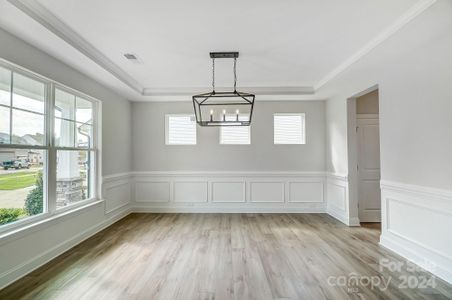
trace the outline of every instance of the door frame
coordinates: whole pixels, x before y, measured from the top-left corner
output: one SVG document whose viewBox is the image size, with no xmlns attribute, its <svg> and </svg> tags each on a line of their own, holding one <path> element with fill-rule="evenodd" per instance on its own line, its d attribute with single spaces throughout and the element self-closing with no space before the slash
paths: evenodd
<svg viewBox="0 0 452 300">
<path fill-rule="evenodd" d="M 379 89 L 378 83 L 377 84 L 354 95 L 347 99 L 347 146 L 348 168 L 348 186 L 349 208 L 349 219 L 358 220 L 358 224 L 360 223 L 358 206 L 359 202 L 358 195 L 358 172 L 357 168 L 358 162 L 358 155 L 357 124 L 356 99 L 364 95 Z M 381 165 L 381 155 L 380 157 L 380 167 Z M 379 123 L 380 129 L 382 125 Z M 380 143 L 381 141 L 381 133 L 380 135 Z"/>
</svg>

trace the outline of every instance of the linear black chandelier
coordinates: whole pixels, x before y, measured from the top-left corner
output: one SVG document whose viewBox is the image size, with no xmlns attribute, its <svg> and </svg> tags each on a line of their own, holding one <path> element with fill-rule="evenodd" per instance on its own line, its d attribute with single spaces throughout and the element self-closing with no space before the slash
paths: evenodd
<svg viewBox="0 0 452 300">
<path fill-rule="evenodd" d="M 253 94 L 242 92 L 238 92 L 236 88 L 237 82 L 237 73 L 236 75 L 237 59 L 240 52 L 211 52 L 210 56 L 212 60 L 212 91 L 207 93 L 199 94 L 193 96 L 193 104 L 197 123 L 201 126 L 248 126 L 251 124 L 255 95 Z M 234 61 L 233 67 L 234 79 L 234 90 L 231 92 L 220 92 L 215 90 L 215 58 L 232 58 Z"/>
</svg>

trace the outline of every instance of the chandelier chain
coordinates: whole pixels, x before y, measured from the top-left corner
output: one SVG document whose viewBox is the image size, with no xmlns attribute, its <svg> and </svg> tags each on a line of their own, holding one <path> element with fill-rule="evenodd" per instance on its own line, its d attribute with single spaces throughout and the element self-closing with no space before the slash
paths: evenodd
<svg viewBox="0 0 452 300">
<path fill-rule="evenodd" d="M 233 69 L 234 75 L 234 92 L 236 92 L 237 78 L 237 74 L 236 70 L 237 66 L 237 58 L 234 58 L 234 65 Z"/>
<path fill-rule="evenodd" d="M 212 58 L 212 83 L 213 93 L 215 93 L 215 58 Z"/>
</svg>

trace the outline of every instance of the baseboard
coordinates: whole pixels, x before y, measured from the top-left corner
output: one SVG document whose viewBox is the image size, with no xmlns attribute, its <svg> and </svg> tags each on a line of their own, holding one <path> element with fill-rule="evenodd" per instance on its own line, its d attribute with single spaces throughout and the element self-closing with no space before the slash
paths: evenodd
<svg viewBox="0 0 452 300">
<path fill-rule="evenodd" d="M 380 237 L 380 245 L 394 252 L 408 260 L 416 264 L 449 283 L 452 284 L 452 261 L 446 257 L 438 257 L 437 253 L 421 246 L 408 240 L 388 234 L 382 234 Z M 437 260 L 442 260 L 440 265 Z"/>
<path fill-rule="evenodd" d="M 303 208 L 271 207 L 253 207 L 247 208 L 242 207 L 238 208 L 230 207 L 186 207 L 164 206 L 134 206 L 133 211 L 135 213 L 326 213 L 325 208 L 321 207 Z"/>
<path fill-rule="evenodd" d="M 358 217 L 352 217 L 354 218 L 349 218 L 349 224 L 347 225 L 355 227 L 357 226 L 360 226 L 360 221 Z"/>
<path fill-rule="evenodd" d="M 94 226 L 89 228 L 75 236 L 59 244 L 45 252 L 28 260 L 12 269 L 0 274 L 0 289 L 1 289 L 9 285 L 50 261 L 94 235 L 130 214 L 132 210 L 128 207 L 124 207 L 115 214 L 102 222 Z"/>
<path fill-rule="evenodd" d="M 326 212 L 331 216 L 348 226 L 360 226 L 360 222 L 359 218 L 353 217 L 355 218 L 350 218 L 347 216 L 345 211 L 341 211 L 337 209 L 333 209 L 330 205 L 330 207 L 328 207 Z"/>
</svg>

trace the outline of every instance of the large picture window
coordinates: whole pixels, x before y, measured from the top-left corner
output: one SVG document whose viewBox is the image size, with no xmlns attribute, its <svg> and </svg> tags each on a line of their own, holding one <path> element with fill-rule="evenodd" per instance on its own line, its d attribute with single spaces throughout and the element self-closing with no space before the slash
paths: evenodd
<svg viewBox="0 0 452 300">
<path fill-rule="evenodd" d="M 97 151 L 96 128 L 99 102 L 83 94 L 6 62 L 0 61 L 0 232 L 36 220 L 40 220 L 67 209 L 77 206 L 97 198 Z"/>
</svg>

